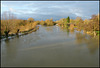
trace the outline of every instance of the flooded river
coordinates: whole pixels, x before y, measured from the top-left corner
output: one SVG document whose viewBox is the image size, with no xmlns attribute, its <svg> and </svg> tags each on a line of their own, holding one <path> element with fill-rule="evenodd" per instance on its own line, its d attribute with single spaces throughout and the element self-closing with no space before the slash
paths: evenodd
<svg viewBox="0 0 100 68">
<path fill-rule="evenodd" d="M 30 34 L 18 37 L 16 37 L 13 39 L 7 40 L 5 41 L 1 41 L 1 66 L 4 67 L 10 67 L 14 66 L 19 67 L 77 67 L 84 66 L 82 67 L 93 66 L 99 66 L 99 41 L 93 38 L 88 35 L 83 33 L 81 30 L 81 32 L 75 31 L 77 30 L 71 31 L 64 29 L 61 28 L 57 26 L 52 26 L 46 27 L 40 26 L 39 30 L 35 32 L 30 33 Z"/>
</svg>

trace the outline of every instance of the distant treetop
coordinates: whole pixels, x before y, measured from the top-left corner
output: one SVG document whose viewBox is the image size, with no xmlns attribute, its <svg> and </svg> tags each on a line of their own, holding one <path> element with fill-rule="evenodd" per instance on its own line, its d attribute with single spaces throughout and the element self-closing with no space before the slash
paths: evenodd
<svg viewBox="0 0 100 68">
<path fill-rule="evenodd" d="M 34 20 L 31 16 L 31 18 L 28 18 L 29 23 L 30 22 L 34 22 Z"/>
</svg>

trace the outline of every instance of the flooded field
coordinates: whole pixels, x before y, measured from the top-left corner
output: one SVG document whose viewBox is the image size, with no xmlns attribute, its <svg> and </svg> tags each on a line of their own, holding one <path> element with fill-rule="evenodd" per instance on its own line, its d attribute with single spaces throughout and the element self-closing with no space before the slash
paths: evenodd
<svg viewBox="0 0 100 68">
<path fill-rule="evenodd" d="M 99 41 L 94 38 L 90 37 L 89 35 L 85 34 L 81 31 L 82 32 L 75 31 L 77 30 L 72 31 L 64 29 L 59 28 L 61 27 L 55 26 L 50 26 L 48 27 L 40 26 L 39 30 L 38 30 L 35 32 L 20 37 L 16 37 L 16 38 L 4 41 L 1 41 L 1 66 L 4 67 L 10 67 L 14 66 L 19 67 L 77 67 L 84 66 L 82 67 L 93 66 L 99 66 Z"/>
</svg>

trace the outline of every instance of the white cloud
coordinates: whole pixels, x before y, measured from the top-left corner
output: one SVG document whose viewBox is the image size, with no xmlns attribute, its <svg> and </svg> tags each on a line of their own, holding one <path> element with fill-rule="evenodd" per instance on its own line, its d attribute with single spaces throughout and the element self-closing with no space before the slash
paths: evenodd
<svg viewBox="0 0 100 68">
<path fill-rule="evenodd" d="M 71 13 L 76 15 L 77 16 L 83 17 L 83 14 L 82 9 L 78 8 L 71 8 L 69 9 Z"/>
<path fill-rule="evenodd" d="M 89 2 L 91 1 L 87 2 L 87 1 L 82 2 L 78 1 L 72 2 L 74 1 L 68 2 L 70 1 L 66 2 L 68 1 L 64 2 L 66 1 L 48 1 L 44 2 L 43 0 L 43 2 L 39 1 L 33 1 L 35 2 L 31 1 L 25 1 L 23 2 L 19 1 L 15 2 L 17 1 L 12 2 L 8 1 L 10 2 L 4 2 L 2 3 L 1 1 L 1 12 L 6 11 L 10 11 L 16 14 L 22 15 L 21 14 L 25 16 L 25 17 L 28 16 L 29 13 L 29 16 L 32 15 L 41 17 L 43 15 L 44 16 L 49 16 L 47 17 L 52 16 L 60 16 L 58 17 L 63 16 L 61 17 L 72 16 L 74 19 L 74 17 L 79 16 L 85 18 L 83 17 L 87 18 L 93 14 L 97 14 L 95 13 L 99 12 L 98 9 L 99 7 L 98 6 L 99 4 L 95 2 Z M 40 14 L 41 16 L 39 16 Z"/>
<path fill-rule="evenodd" d="M 17 9 L 9 8 L 9 9 L 12 13 L 19 14 L 31 14 L 36 13 L 37 8 L 31 9 Z"/>
<path fill-rule="evenodd" d="M 12 8 L 10 8 L 8 9 L 12 12 L 16 12 L 17 11 Z"/>
<path fill-rule="evenodd" d="M 78 12 L 74 13 L 77 17 L 78 16 L 82 17 L 83 16 L 82 13 L 76 13 Z"/>
</svg>

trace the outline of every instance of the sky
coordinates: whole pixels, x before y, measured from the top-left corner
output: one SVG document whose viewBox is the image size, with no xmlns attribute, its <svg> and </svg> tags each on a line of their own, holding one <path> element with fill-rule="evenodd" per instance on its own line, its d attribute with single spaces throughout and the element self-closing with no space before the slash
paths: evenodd
<svg viewBox="0 0 100 68">
<path fill-rule="evenodd" d="M 68 16 L 72 19 L 75 19 L 77 17 L 81 17 L 83 19 L 90 19 L 93 14 L 98 14 L 99 12 L 99 1 L 1 1 L 1 14 L 6 11 L 10 11 L 11 13 L 15 14 L 15 16 L 19 19 L 27 19 L 31 17 L 35 19 L 36 20 L 43 20 L 53 18 L 53 20 L 58 20 L 62 18 L 67 18 Z"/>
</svg>

